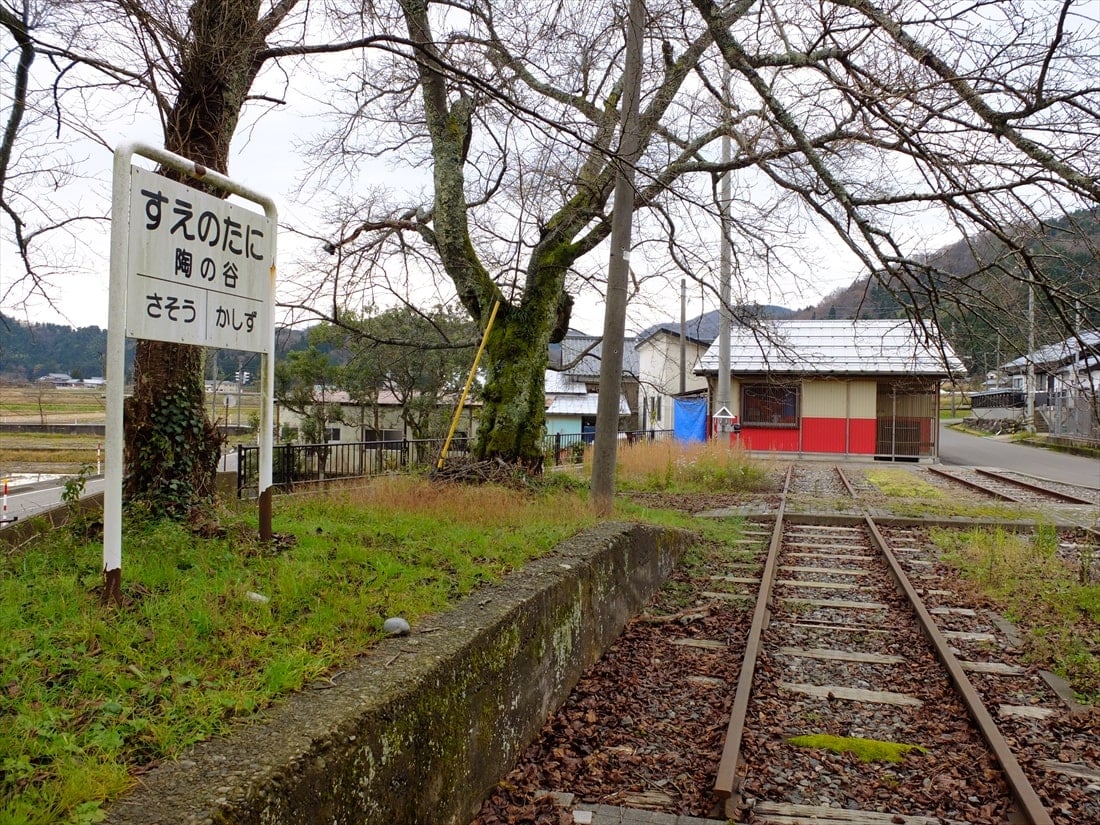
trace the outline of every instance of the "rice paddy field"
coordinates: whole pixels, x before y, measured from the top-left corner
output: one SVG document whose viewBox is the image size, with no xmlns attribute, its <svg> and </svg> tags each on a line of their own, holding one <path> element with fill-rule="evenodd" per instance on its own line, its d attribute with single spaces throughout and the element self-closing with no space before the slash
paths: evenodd
<svg viewBox="0 0 1100 825">
<path fill-rule="evenodd" d="M 81 429 L 88 425 L 104 425 L 106 415 L 106 394 L 103 388 L 61 388 L 31 385 L 0 385 L 0 478 L 29 473 L 65 474 L 78 472 L 84 466 L 97 467 L 97 449 L 104 441 L 103 433 Z M 245 392 L 238 396 L 233 392 L 210 394 L 207 400 L 214 418 L 247 425 L 251 416 L 259 410 L 259 393 Z M 50 432 L 19 432 L 11 425 L 50 426 Z M 77 425 L 72 431 L 61 428 Z"/>
</svg>

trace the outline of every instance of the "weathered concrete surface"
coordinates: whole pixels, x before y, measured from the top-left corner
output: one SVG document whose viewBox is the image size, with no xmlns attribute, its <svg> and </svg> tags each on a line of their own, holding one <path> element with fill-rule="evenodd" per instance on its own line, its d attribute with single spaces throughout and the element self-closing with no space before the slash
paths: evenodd
<svg viewBox="0 0 1100 825">
<path fill-rule="evenodd" d="M 604 524 L 562 544 L 556 552 L 474 595 L 455 609 L 414 626 L 411 637 L 389 639 L 366 654 L 356 667 L 297 695 L 232 736 L 199 745 L 179 761 L 161 767 L 144 777 L 140 788 L 108 809 L 108 822 L 117 825 L 207 823 L 243 825 L 376 823 L 380 825 L 438 825 L 469 822 L 489 789 L 505 774 L 552 710 L 563 701 L 585 668 L 598 658 L 671 571 L 690 538 L 687 534 L 628 524 Z"/>
</svg>

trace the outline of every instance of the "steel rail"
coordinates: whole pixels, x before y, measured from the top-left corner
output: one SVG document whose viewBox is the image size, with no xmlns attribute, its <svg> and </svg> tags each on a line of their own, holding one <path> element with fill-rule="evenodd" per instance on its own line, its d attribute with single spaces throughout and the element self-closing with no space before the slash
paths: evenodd
<svg viewBox="0 0 1100 825">
<path fill-rule="evenodd" d="M 1092 505 L 1096 503 L 1092 500 L 1051 489 L 1046 487 L 989 470 L 974 468 L 978 474 L 984 476 L 1037 493 L 1070 503 Z"/>
<path fill-rule="evenodd" d="M 847 491 L 853 499 L 858 499 L 857 493 L 850 481 L 839 465 L 834 465 L 834 468 L 840 479 Z"/>
<path fill-rule="evenodd" d="M 893 576 L 909 601 L 922 626 L 923 631 L 933 645 L 936 655 L 944 666 L 979 730 L 1000 765 L 1021 813 L 1029 825 L 1052 825 L 1052 820 L 991 715 L 934 621 L 885 539 L 869 514 L 864 514 L 865 520 L 874 542 L 889 564 Z"/>
<path fill-rule="evenodd" d="M 930 472 L 978 491 L 1002 500 L 1020 504 L 1027 504 L 1023 500 L 1002 491 L 996 490 L 986 486 L 935 467 L 930 467 L 927 468 Z"/>
<path fill-rule="evenodd" d="M 735 819 L 740 803 L 739 797 L 741 782 L 737 772 L 748 707 L 762 635 L 770 617 L 771 596 L 777 568 L 777 562 L 782 541 L 784 513 L 794 465 L 788 467 L 781 501 L 776 516 L 767 557 L 762 574 L 751 626 L 746 642 L 729 722 L 714 787 L 715 794 L 725 805 L 725 816 Z"/>
</svg>

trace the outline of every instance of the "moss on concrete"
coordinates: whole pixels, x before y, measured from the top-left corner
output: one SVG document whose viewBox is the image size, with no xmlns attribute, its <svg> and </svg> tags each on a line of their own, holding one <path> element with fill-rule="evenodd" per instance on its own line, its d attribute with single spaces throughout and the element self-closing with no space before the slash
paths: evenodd
<svg viewBox="0 0 1100 825">
<path fill-rule="evenodd" d="M 506 578 L 501 584 L 481 590 L 453 610 L 420 624 L 409 637 L 389 639 L 365 654 L 359 666 L 300 692 L 234 736 L 201 744 L 178 761 L 147 774 L 140 789 L 109 808 L 107 822 L 129 825 L 200 823 L 246 825 L 323 823 L 342 824 L 464 823 L 470 821 L 486 792 L 506 773 L 549 715 L 566 697 L 586 667 L 596 660 L 669 574 L 690 540 L 688 534 L 637 525 L 603 524 L 562 544 L 553 554 Z"/>
</svg>

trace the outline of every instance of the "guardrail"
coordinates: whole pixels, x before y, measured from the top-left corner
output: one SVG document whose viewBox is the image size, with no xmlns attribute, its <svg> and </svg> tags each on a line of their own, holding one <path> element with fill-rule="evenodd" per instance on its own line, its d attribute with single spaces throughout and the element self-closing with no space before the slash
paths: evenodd
<svg viewBox="0 0 1100 825">
<path fill-rule="evenodd" d="M 431 467 L 437 460 L 443 445 L 443 438 L 358 442 L 331 442 L 320 444 L 286 444 L 273 446 L 272 483 L 275 488 L 285 491 L 304 484 L 314 484 L 330 480 L 368 477 L 393 472 L 407 472 Z M 558 465 L 582 462 L 585 449 L 593 443 L 592 433 L 548 435 L 543 441 L 547 463 Z M 257 445 L 239 445 L 237 449 L 237 493 L 240 498 L 258 495 L 259 449 Z M 672 430 L 619 432 L 620 443 L 628 444 L 672 438 Z M 455 438 L 451 444 L 448 455 L 461 455 L 468 450 L 472 442 L 470 438 Z"/>
</svg>

